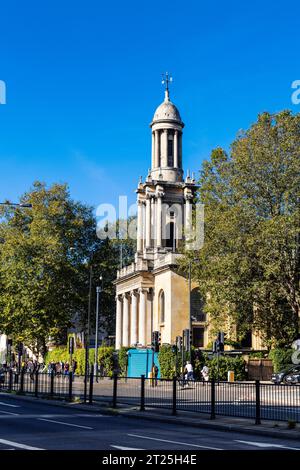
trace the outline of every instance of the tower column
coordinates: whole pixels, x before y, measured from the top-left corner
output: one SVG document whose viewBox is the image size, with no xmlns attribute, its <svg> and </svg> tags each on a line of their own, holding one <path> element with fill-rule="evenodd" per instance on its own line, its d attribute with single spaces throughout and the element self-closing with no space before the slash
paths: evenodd
<svg viewBox="0 0 300 470">
<path fill-rule="evenodd" d="M 159 156 L 160 151 L 160 147 L 159 143 L 160 137 L 158 129 L 157 131 L 156 129 L 154 133 L 155 135 L 154 139 L 155 141 L 155 166 L 157 169 L 160 165 L 160 154 Z"/>
<path fill-rule="evenodd" d="M 146 312 L 147 298 L 147 294 L 146 290 L 142 289 L 139 289 L 140 298 L 139 307 L 139 341 L 137 342 L 143 346 L 147 345 L 146 344 Z"/>
<path fill-rule="evenodd" d="M 192 206 L 191 201 L 193 197 L 193 195 L 189 193 L 188 193 L 185 196 L 185 240 L 188 241 L 191 239 L 192 229 Z"/>
<path fill-rule="evenodd" d="M 156 133 L 152 132 L 152 169 L 155 168 L 156 164 L 155 166 L 155 134 Z"/>
<path fill-rule="evenodd" d="M 151 242 L 156 239 L 156 204 L 155 197 L 152 197 L 151 200 L 151 238 Z"/>
<path fill-rule="evenodd" d="M 175 130 L 174 135 L 174 167 L 177 168 L 178 168 L 178 130 Z"/>
<path fill-rule="evenodd" d="M 137 252 L 141 252 L 143 248 L 143 205 L 142 201 L 138 200 L 138 208 L 137 227 Z"/>
<path fill-rule="evenodd" d="M 146 197 L 146 248 L 150 248 L 151 246 L 151 198 L 149 194 L 147 194 Z"/>
<path fill-rule="evenodd" d="M 131 326 L 130 339 L 130 343 L 131 345 L 135 345 L 138 341 L 137 334 L 137 299 L 135 291 L 131 291 L 130 296 L 131 294 Z"/>
<path fill-rule="evenodd" d="M 159 249 L 162 245 L 162 197 L 164 196 L 164 192 L 162 191 L 157 191 L 156 214 L 156 245 Z"/>
<path fill-rule="evenodd" d="M 129 345 L 129 300 L 127 296 L 127 294 L 123 294 L 123 331 L 122 342 L 124 347 L 128 347 Z"/>
<path fill-rule="evenodd" d="M 163 145 L 164 161 L 162 166 L 168 166 L 168 130 L 165 129 L 164 131 L 163 138 Z"/>
<path fill-rule="evenodd" d="M 121 348 L 122 344 L 122 300 L 121 296 L 117 295 L 116 298 L 116 332 L 115 347 L 117 350 Z"/>
</svg>

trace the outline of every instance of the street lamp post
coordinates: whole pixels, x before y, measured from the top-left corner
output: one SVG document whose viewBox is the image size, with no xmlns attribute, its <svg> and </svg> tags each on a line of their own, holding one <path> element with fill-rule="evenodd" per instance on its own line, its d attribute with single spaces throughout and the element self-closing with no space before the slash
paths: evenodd
<svg viewBox="0 0 300 470">
<path fill-rule="evenodd" d="M 101 288 L 102 287 L 98 286 L 96 288 L 97 299 L 96 297 L 96 318 L 95 337 L 95 351 L 94 370 L 94 374 L 96 378 L 97 383 L 98 381 L 98 340 L 99 320 L 99 300 L 100 296 Z"/>
<path fill-rule="evenodd" d="M 189 327 L 190 333 L 192 336 L 192 326 L 191 303 L 191 260 L 189 260 Z"/>
<path fill-rule="evenodd" d="M 92 286 L 93 269 L 92 264 L 90 264 L 89 279 L 89 286 L 88 307 L 88 313 L 86 329 L 85 348 L 85 370 L 84 391 L 84 402 L 86 402 L 87 398 L 87 386 L 88 380 L 89 358 L 89 353 L 90 331 L 90 326 L 91 308 Z"/>
<path fill-rule="evenodd" d="M 188 296 L 189 316 L 189 328 L 191 340 L 191 343 L 193 343 L 193 339 L 192 320 L 192 303 L 191 299 L 192 285 L 192 272 L 191 274 L 192 268 L 192 262 L 196 262 L 200 260 L 197 258 L 193 258 L 195 259 L 189 259 L 188 274 Z M 190 359 L 192 363 L 192 353 L 190 353 Z"/>
</svg>

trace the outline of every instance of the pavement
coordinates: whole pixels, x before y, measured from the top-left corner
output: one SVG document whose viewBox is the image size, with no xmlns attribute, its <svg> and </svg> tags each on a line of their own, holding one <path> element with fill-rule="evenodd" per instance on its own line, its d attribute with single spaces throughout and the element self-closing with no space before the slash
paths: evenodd
<svg viewBox="0 0 300 470">
<path fill-rule="evenodd" d="M 300 431 L 299 426 L 292 430 L 287 429 L 287 423 L 264 422 L 260 425 L 256 425 L 247 420 L 236 418 L 219 417 L 215 420 L 210 420 L 208 416 L 197 413 L 180 412 L 177 416 L 170 416 L 170 410 L 147 409 L 141 412 L 137 408 L 126 405 L 120 406 L 115 410 L 109 407 L 106 403 L 98 402 L 91 405 L 77 402 L 73 403 L 64 403 L 60 401 L 42 399 L 5 393 L 0 393 L 0 450 L 33 450 L 37 449 L 50 450 L 170 450 L 208 450 L 212 451 L 221 450 L 300 450 Z"/>
</svg>

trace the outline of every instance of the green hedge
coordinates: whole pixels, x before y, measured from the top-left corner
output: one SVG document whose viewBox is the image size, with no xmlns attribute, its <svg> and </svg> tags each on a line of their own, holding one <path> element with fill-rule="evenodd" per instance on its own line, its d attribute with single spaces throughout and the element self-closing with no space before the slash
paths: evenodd
<svg viewBox="0 0 300 470">
<path fill-rule="evenodd" d="M 99 347 L 98 350 L 98 360 L 99 366 L 103 368 L 105 375 L 112 376 L 114 364 L 113 357 L 114 347 Z M 70 356 L 67 347 L 61 347 L 53 349 L 46 354 L 45 358 L 45 362 L 47 365 L 51 362 L 59 362 L 61 361 L 66 362 L 70 362 Z M 79 348 L 81 349 L 76 349 L 72 357 L 72 358 L 76 360 L 77 364 L 76 374 L 84 375 L 85 371 L 85 348 Z M 95 349 L 91 348 L 89 351 L 89 363 L 92 364 L 94 363 L 95 353 Z"/>
<path fill-rule="evenodd" d="M 227 380 L 228 371 L 234 371 L 235 380 L 245 380 L 246 378 L 245 366 L 245 362 L 242 357 L 219 356 L 219 380 Z M 209 378 L 217 379 L 218 373 L 217 374 L 218 364 L 218 360 L 216 356 L 211 359 L 207 359 L 205 363 L 209 369 Z"/>
<path fill-rule="evenodd" d="M 175 373 L 175 353 L 173 353 L 171 345 L 162 345 L 160 349 L 160 351 L 158 357 L 160 368 L 161 378 L 167 379 L 171 379 L 174 377 Z"/>
<path fill-rule="evenodd" d="M 119 374 L 124 377 L 125 376 L 127 375 L 128 359 L 127 353 L 129 349 L 130 348 L 123 347 L 122 346 L 118 352 L 118 362 Z"/>
<path fill-rule="evenodd" d="M 292 353 L 295 351 L 292 349 L 284 349 L 280 348 L 282 349 L 274 349 L 269 352 L 269 358 L 272 359 L 273 364 L 274 372 L 278 372 L 283 369 L 287 366 L 291 365 L 292 361 L 291 359 Z"/>
</svg>

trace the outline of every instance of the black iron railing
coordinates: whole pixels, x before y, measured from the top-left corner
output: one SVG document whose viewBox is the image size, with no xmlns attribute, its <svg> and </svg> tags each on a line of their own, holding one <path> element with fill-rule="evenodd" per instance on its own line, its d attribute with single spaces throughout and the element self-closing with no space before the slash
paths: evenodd
<svg viewBox="0 0 300 470">
<path fill-rule="evenodd" d="M 158 379 L 150 379 L 143 376 L 139 378 L 105 377 L 94 377 L 92 373 L 88 379 L 88 392 L 86 396 L 84 383 L 85 377 L 71 374 L 63 375 L 52 373 L 35 372 L 31 373 L 23 371 L 19 373 L 10 370 L 0 373 L 0 391 L 31 395 L 37 397 L 42 397 L 61 399 L 72 401 L 76 398 L 84 399 L 89 403 L 104 401 L 114 408 L 121 404 L 126 404 L 137 407 L 142 410 L 153 408 L 164 408 L 175 414 L 179 411 L 186 411 L 205 414 L 212 419 L 219 415 L 234 417 L 250 418 L 257 424 L 264 420 L 294 421 L 300 423 L 300 385 L 274 385 L 269 383 L 251 382 L 226 382 L 181 380 L 176 378 L 172 380 Z"/>
</svg>

